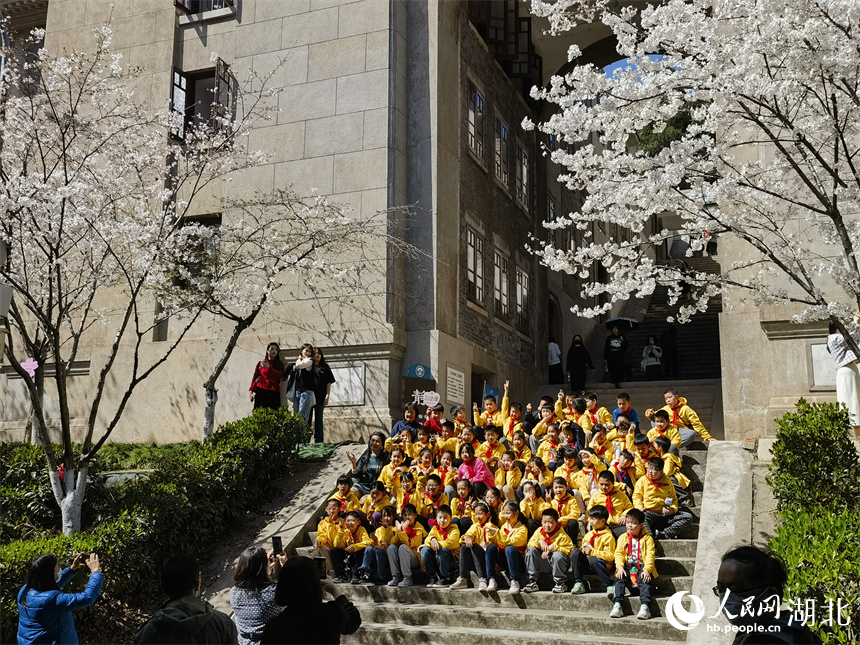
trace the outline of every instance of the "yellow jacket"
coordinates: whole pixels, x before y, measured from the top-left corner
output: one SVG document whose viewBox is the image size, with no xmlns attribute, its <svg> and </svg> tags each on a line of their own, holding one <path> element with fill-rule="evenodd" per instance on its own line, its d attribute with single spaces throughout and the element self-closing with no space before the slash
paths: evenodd
<svg viewBox="0 0 860 645">
<path fill-rule="evenodd" d="M 336 499 L 341 505 L 341 511 L 346 513 L 355 510 L 361 510 L 361 504 L 357 496 L 350 491 L 345 497 L 338 490 L 328 499 Z"/>
<path fill-rule="evenodd" d="M 471 538 L 473 542 L 485 548 L 490 544 L 494 543 L 495 537 L 488 534 L 489 533 L 488 529 L 498 529 L 489 518 L 483 525 L 480 524 L 475 521 L 465 534 L 460 539 L 461 544 L 465 542 L 465 537 Z"/>
<path fill-rule="evenodd" d="M 561 553 L 569 557 L 573 548 L 573 543 L 571 539 L 561 526 L 559 525 L 554 533 L 550 534 L 546 534 L 543 528 L 535 530 L 528 543 L 528 547 L 541 548 L 539 543 L 542 539 L 546 544 L 553 546 L 553 551 Z"/>
<path fill-rule="evenodd" d="M 608 439 L 602 444 L 598 444 L 596 440 L 593 440 L 589 445 L 595 452 L 597 457 L 602 459 L 609 463 L 615 458 L 616 444 Z"/>
<path fill-rule="evenodd" d="M 606 407 L 600 407 L 594 412 L 587 411 L 581 416 L 587 417 L 590 425 L 589 430 L 595 425 L 602 424 L 607 427 L 607 429 L 614 427 L 612 412 L 611 414 Z"/>
<path fill-rule="evenodd" d="M 335 543 L 335 548 L 344 548 L 351 545 L 358 551 L 372 545 L 372 541 L 366 530 L 363 526 L 359 526 L 355 534 L 351 533 L 347 527 L 344 525 L 338 533 Z"/>
<path fill-rule="evenodd" d="M 645 531 L 639 541 L 641 551 L 638 559 L 639 567 L 639 571 L 648 571 L 651 576 L 656 579 L 658 575 L 655 564 L 655 544 L 651 535 Z M 627 550 L 629 539 L 629 534 L 625 532 L 618 539 L 615 551 L 615 564 L 619 569 L 625 568 L 628 558 Z"/>
<path fill-rule="evenodd" d="M 334 522 L 330 522 L 326 515 L 319 523 L 317 529 L 317 539 L 323 547 L 330 549 L 334 547 L 337 536 L 340 529 L 344 524 L 343 519 L 338 518 Z"/>
<path fill-rule="evenodd" d="M 522 479 L 522 473 L 516 466 L 512 466 L 510 470 L 504 471 L 500 466 L 495 473 L 495 484 L 499 487 L 506 485 L 516 488 L 519 486 Z"/>
<path fill-rule="evenodd" d="M 562 457 L 558 455 L 559 451 L 563 449 L 563 445 L 560 440 L 554 444 L 547 439 L 544 439 L 538 446 L 537 452 L 536 456 L 542 459 L 547 466 L 551 462 L 562 462 Z"/>
<path fill-rule="evenodd" d="M 565 528 L 571 520 L 576 522 L 580 516 L 580 510 L 577 501 L 574 496 L 566 494 L 563 498 L 555 498 L 551 501 L 547 502 L 548 507 L 557 511 L 559 516 L 559 523 Z"/>
<path fill-rule="evenodd" d="M 386 506 L 390 505 L 390 498 L 384 495 L 375 505 L 373 502 L 369 494 L 366 498 L 361 510 L 368 519 L 375 512 L 381 512 Z"/>
<path fill-rule="evenodd" d="M 452 471 L 445 471 L 440 467 L 435 469 L 434 469 L 433 473 L 440 477 L 442 481 L 441 484 L 443 488 L 449 485 L 453 485 L 456 477 L 456 470 Z"/>
<path fill-rule="evenodd" d="M 518 450 L 511 446 L 510 450 L 514 453 L 515 457 L 515 461 L 521 462 L 525 466 L 532 457 L 531 450 L 526 446 L 519 450 Z"/>
<path fill-rule="evenodd" d="M 579 469 L 575 466 L 570 468 L 566 465 L 562 465 L 555 470 L 554 477 L 560 477 L 566 480 L 569 487 L 577 488 L 575 482 Z"/>
<path fill-rule="evenodd" d="M 677 455 L 669 453 L 662 456 L 664 463 L 664 467 L 663 471 L 668 478 L 674 476 L 679 486 L 684 489 L 687 489 L 691 483 L 689 478 L 680 471 L 682 464 L 682 459 Z"/>
<path fill-rule="evenodd" d="M 504 422 L 502 436 L 508 441 L 509 445 L 512 441 L 514 433 L 522 429 L 522 423 L 521 419 L 515 420 L 509 416 Z"/>
<path fill-rule="evenodd" d="M 656 427 L 649 430 L 646 435 L 652 444 L 658 436 L 666 436 L 671 442 L 674 445 L 680 450 L 682 443 L 682 439 L 676 427 L 670 424 L 665 432 L 661 433 Z"/>
<path fill-rule="evenodd" d="M 633 505 L 625 493 L 615 488 L 608 497 L 602 492 L 598 490 L 591 497 L 588 503 L 588 510 L 597 505 L 602 505 L 608 508 L 607 501 L 611 501 L 612 509 L 608 521 L 609 525 L 619 525 L 628 510 L 632 509 Z"/>
<path fill-rule="evenodd" d="M 429 547 L 432 539 L 436 538 L 440 546 L 444 548 L 458 556 L 459 555 L 460 535 L 459 527 L 452 523 L 448 525 L 447 530 L 443 532 L 438 526 L 433 526 L 430 532 L 425 539 L 424 546 Z"/>
<path fill-rule="evenodd" d="M 634 507 L 644 511 L 649 511 L 661 513 L 667 498 L 672 498 L 672 502 L 671 507 L 673 512 L 678 512 L 678 502 L 674 487 L 672 483 L 665 475 L 661 483 L 655 483 L 646 476 L 638 480 L 634 489 L 633 500 Z"/>
<path fill-rule="evenodd" d="M 474 421 L 474 425 L 483 428 L 489 423 L 498 427 L 502 427 L 509 414 L 509 397 L 503 397 L 501 407 L 497 409 L 492 415 L 488 415 L 486 411 L 478 412 L 473 412 Z"/>
<path fill-rule="evenodd" d="M 450 505 L 452 509 L 452 517 L 456 518 L 465 517 L 474 521 L 474 517 L 471 505 L 471 498 L 467 498 L 465 502 L 458 497 L 455 497 L 450 500 Z"/>
<path fill-rule="evenodd" d="M 436 461 L 437 455 L 437 444 L 432 440 L 425 444 L 418 442 L 410 444 L 407 450 L 408 455 L 413 459 L 418 459 L 421 451 L 425 449 L 429 449 L 433 455 L 433 460 Z"/>
<path fill-rule="evenodd" d="M 656 452 L 651 448 L 648 455 L 644 460 L 640 455 L 637 450 L 634 454 L 634 467 L 635 477 L 637 481 L 645 476 L 646 466 L 647 462 L 652 458 L 658 456 Z"/>
<path fill-rule="evenodd" d="M 560 401 L 556 399 L 554 406 L 554 413 L 559 421 L 576 420 L 577 416 L 576 412 L 572 408 L 568 408 Z"/>
<path fill-rule="evenodd" d="M 408 469 L 401 464 L 402 472 L 395 475 L 394 473 L 395 467 L 390 463 L 383 467 L 377 481 L 381 481 L 387 490 L 393 495 L 400 486 L 400 475 Z"/>
<path fill-rule="evenodd" d="M 487 441 L 481 443 L 476 451 L 476 457 L 481 457 L 488 463 L 493 458 L 500 458 L 507 448 L 502 444 L 497 442 L 492 448 Z"/>
<path fill-rule="evenodd" d="M 394 526 L 380 526 L 374 531 L 373 538 L 374 546 L 384 543 L 389 546 L 398 544 L 397 531 Z"/>
<path fill-rule="evenodd" d="M 430 496 L 428 492 L 424 491 L 420 499 L 416 501 L 415 505 L 419 513 L 425 517 L 435 517 L 435 513 L 441 505 L 449 505 L 449 500 L 446 494 L 440 491 L 437 498 L 435 500 Z"/>
<path fill-rule="evenodd" d="M 441 436 L 436 439 L 436 454 L 440 456 L 447 451 L 454 453 L 455 457 L 458 446 L 458 441 L 456 436 L 444 440 Z"/>
<path fill-rule="evenodd" d="M 407 493 L 401 488 L 396 488 L 396 503 L 395 505 L 398 513 L 402 513 L 406 504 L 412 504 L 417 508 L 422 504 L 423 498 L 423 490 L 420 486 L 416 484 L 411 491 Z"/>
<path fill-rule="evenodd" d="M 397 531 L 397 538 L 400 544 L 407 546 L 417 554 L 419 554 L 419 550 L 428 533 L 425 530 L 417 521 L 411 529 L 411 537 L 407 531 L 409 529 Z"/>
<path fill-rule="evenodd" d="M 532 428 L 531 434 L 536 437 L 540 437 L 545 435 L 547 426 L 554 423 L 558 423 L 558 419 L 554 416 L 551 416 L 546 419 L 539 420 L 537 424 Z"/>
<path fill-rule="evenodd" d="M 549 506 L 545 499 L 538 497 L 531 501 L 524 499 L 520 502 L 520 512 L 524 518 L 533 520 L 540 521 L 543 510 Z"/>
<path fill-rule="evenodd" d="M 588 557 L 597 557 L 606 562 L 610 569 L 613 565 L 615 557 L 616 542 L 611 530 L 605 528 L 601 530 L 593 530 L 588 532 L 584 537 L 581 544 L 581 549 L 590 544 L 592 550 Z"/>
<path fill-rule="evenodd" d="M 503 549 L 509 546 L 513 546 L 522 554 L 524 554 L 528 541 L 527 527 L 522 522 L 518 522 L 515 526 L 511 526 L 508 522 L 505 522 L 495 536 L 495 543 L 499 548 Z"/>
<path fill-rule="evenodd" d="M 594 424 L 591 419 L 589 414 L 587 411 L 581 415 L 579 415 L 575 418 L 575 422 L 587 433 L 591 432 Z"/>
<path fill-rule="evenodd" d="M 698 433 L 703 441 L 708 441 L 712 438 L 700 420 L 696 412 L 687 404 L 687 400 L 683 397 L 679 397 L 679 405 L 674 409 L 667 405 L 662 408 L 668 412 L 670 416 L 670 421 L 677 427 L 683 427 L 691 429 Z"/>
<path fill-rule="evenodd" d="M 390 453 L 392 449 L 398 446 L 402 447 L 408 456 L 411 458 L 411 448 L 412 444 L 411 441 L 407 442 L 401 442 L 399 434 L 395 437 L 390 437 L 385 440 L 384 447 L 385 450 Z"/>
</svg>

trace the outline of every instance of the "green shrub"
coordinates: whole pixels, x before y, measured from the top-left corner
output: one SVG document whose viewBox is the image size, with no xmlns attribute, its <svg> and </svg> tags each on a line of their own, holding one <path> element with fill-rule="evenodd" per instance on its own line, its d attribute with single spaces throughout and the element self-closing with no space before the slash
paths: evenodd
<svg viewBox="0 0 860 645">
<path fill-rule="evenodd" d="M 771 549 L 782 558 L 788 571 L 787 598 L 800 600 L 802 607 L 806 599 L 815 599 L 816 623 L 813 628 L 825 643 L 856 643 L 860 637 L 860 541 L 860 510 L 846 508 L 831 510 L 820 507 L 811 509 L 799 507 L 779 512 L 783 521 L 770 545 Z M 839 626 L 836 614 L 840 598 L 843 607 L 847 607 L 848 615 L 842 617 L 850 619 L 847 626 Z M 828 615 L 828 602 L 832 605 L 834 615 L 831 625 L 820 624 Z"/>
<path fill-rule="evenodd" d="M 106 463 L 114 464 L 142 463 L 156 465 L 150 476 L 112 486 L 104 486 L 103 479 L 97 476 L 88 484 L 84 508 L 84 526 L 96 526 L 92 530 L 68 537 L 63 536 L 16 542 L 0 547 L 0 606 L 3 634 L 13 633 L 17 622 L 16 595 L 25 578 L 26 565 L 33 556 L 55 552 L 67 561 L 79 550 L 94 550 L 101 556 L 106 577 L 104 593 L 118 599 L 139 604 L 142 599 L 160 598 L 157 570 L 166 557 L 179 551 L 201 553 L 237 517 L 266 490 L 269 481 L 285 474 L 296 455 L 298 445 L 310 439 L 311 429 L 283 408 L 278 411 L 259 409 L 250 417 L 223 425 L 205 443 L 191 442 L 180 449 L 162 450 L 147 446 L 136 452 L 133 448 L 115 448 Z M 13 459 L 6 450 L 4 465 L 24 462 L 34 466 L 33 457 L 42 455 L 22 447 Z M 24 513 L 20 498 L 10 495 L 7 504 L 18 514 Z M 41 478 L 48 480 L 42 469 Z"/>
<path fill-rule="evenodd" d="M 801 507 L 860 508 L 860 459 L 851 439 L 848 413 L 845 408 L 834 404 L 809 404 L 804 398 L 797 403 L 797 412 L 787 414 L 777 421 L 777 439 L 772 449 L 773 458 L 766 481 L 772 489 L 780 511 Z"/>
</svg>

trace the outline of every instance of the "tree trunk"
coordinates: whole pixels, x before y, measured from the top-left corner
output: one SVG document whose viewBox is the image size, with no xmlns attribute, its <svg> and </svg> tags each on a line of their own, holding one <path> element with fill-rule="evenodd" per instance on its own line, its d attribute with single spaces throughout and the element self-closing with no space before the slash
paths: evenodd
<svg viewBox="0 0 860 645">
<path fill-rule="evenodd" d="M 204 413 L 203 438 L 203 441 L 212 434 L 214 430 L 214 422 L 215 408 L 218 398 L 217 390 L 212 387 L 206 387 L 205 401 L 206 401 Z"/>
<path fill-rule="evenodd" d="M 76 478 L 74 471 L 64 473 L 64 478 L 61 483 L 58 472 L 50 472 L 50 478 L 55 498 L 61 510 L 62 524 L 62 530 L 65 535 L 70 535 L 81 531 L 82 506 L 86 486 L 88 463 L 83 463 L 79 468 Z"/>
</svg>

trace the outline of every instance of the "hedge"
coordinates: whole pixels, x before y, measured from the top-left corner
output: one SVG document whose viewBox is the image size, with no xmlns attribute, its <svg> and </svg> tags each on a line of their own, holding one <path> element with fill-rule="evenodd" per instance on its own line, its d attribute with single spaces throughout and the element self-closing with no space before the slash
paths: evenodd
<svg viewBox="0 0 860 645">
<path fill-rule="evenodd" d="M 777 421 L 778 431 L 767 481 L 777 501 L 780 524 L 769 547 L 785 563 L 788 574 L 786 596 L 792 599 L 815 600 L 816 621 L 812 628 L 825 643 L 856 643 L 860 637 L 860 486 L 860 456 L 850 438 L 851 429 L 846 408 L 835 404 L 810 404 L 802 398 L 797 405 L 797 412 L 787 414 Z M 841 619 L 845 626 L 840 626 L 836 614 L 841 599 L 843 611 Z M 829 607 L 833 607 L 833 618 L 829 620 Z"/>
<path fill-rule="evenodd" d="M 301 420 L 283 409 L 277 410 L 256 409 L 253 416 L 221 426 L 205 443 L 193 442 L 169 455 L 167 450 L 154 462 L 155 468 L 150 476 L 108 487 L 98 482 L 88 486 L 84 513 L 95 526 L 90 530 L 68 537 L 61 535 L 16 541 L 0 547 L 0 630 L 8 639 L 17 629 L 16 594 L 26 577 L 26 566 L 32 558 L 45 553 L 56 553 L 63 562 L 70 562 L 75 552 L 90 550 L 99 553 L 106 577 L 104 595 L 138 605 L 143 598 L 161 598 L 157 574 L 161 561 L 175 552 L 201 553 L 237 517 L 266 490 L 268 482 L 287 472 L 300 444 L 308 440 L 311 432 Z M 31 526 L 37 521 L 27 515 L 13 495 L 7 503 L 4 496 L 3 504 L 17 508 Z M 5 470 L 16 462 L 7 454 L 3 464 Z M 77 583 L 82 585 L 86 576 L 79 574 Z M 42 467 L 41 477 L 47 480 Z"/>
</svg>

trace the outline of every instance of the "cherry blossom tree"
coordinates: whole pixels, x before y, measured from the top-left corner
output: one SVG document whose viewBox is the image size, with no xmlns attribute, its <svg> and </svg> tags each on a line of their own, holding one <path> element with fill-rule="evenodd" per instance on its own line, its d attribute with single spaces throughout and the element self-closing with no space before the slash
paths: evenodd
<svg viewBox="0 0 860 645">
<path fill-rule="evenodd" d="M 223 202 L 223 222 L 217 229 L 193 223 L 194 205 L 205 197 L 211 204 L 213 182 L 229 181 L 230 173 L 265 163 L 266 156 L 247 147 L 247 132 L 273 117 L 266 77 L 252 75 L 246 84 L 233 89 L 237 115 L 213 102 L 211 119 L 197 122 L 165 106 L 158 110 L 142 104 L 133 90 L 142 70 L 122 68 L 120 56 L 110 53 L 111 28 L 96 28 L 94 49 L 52 55 L 37 46 L 45 34 L 35 31 L 20 58 L 11 57 L 2 81 L 0 111 L 0 241 L 6 248 L 0 279 L 15 290 L 8 316 L 0 320 L 7 330 L 6 358 L 28 389 L 35 438 L 44 448 L 48 472 L 65 533 L 79 531 L 89 465 L 119 423 L 134 391 L 169 359 L 198 321 L 214 313 L 236 324 L 205 388 L 211 392 L 234 344 L 290 272 L 303 281 L 316 276 L 348 276 L 362 260 L 361 250 L 371 237 L 386 244 L 385 216 L 360 218 L 322 198 L 302 201 L 289 191 Z M 73 366 L 99 333 L 109 339 L 92 366 L 98 375 L 91 390 L 74 392 Z M 74 455 L 72 424 L 82 397 L 85 401 L 82 453 Z M 149 343 L 154 327 L 167 318 L 171 320 L 171 338 L 165 343 Z M 60 419 L 47 419 L 43 396 L 50 383 Z M 53 450 L 47 424 L 59 424 L 63 453 Z"/>
<path fill-rule="evenodd" d="M 580 315 L 591 317 L 608 311 L 617 301 L 650 295 L 658 284 L 666 286 L 681 322 L 707 307 L 709 298 L 729 288 L 746 293 L 760 304 L 794 304 L 793 322 L 831 319 L 845 332 L 842 320 L 860 309 L 860 158 L 860 4 L 853 0 L 673 0 L 652 4 L 611 0 L 531 0 L 532 12 L 549 19 L 552 33 L 564 34 L 584 23 L 602 22 L 617 38 L 619 59 L 628 61 L 611 75 L 592 65 L 574 65 L 568 74 L 553 77 L 546 88 L 534 88 L 531 95 L 553 105 L 555 112 L 541 124 L 525 123 L 558 138 L 560 145 L 548 154 L 566 170 L 558 180 L 585 198 L 580 211 L 546 224 L 547 228 L 574 227 L 582 231 L 583 243 L 571 250 L 544 245 L 537 250 L 546 266 L 584 278 L 583 297 L 607 294 L 602 306 L 574 308 Z M 692 241 L 689 255 L 705 246 L 705 235 L 721 235 L 721 245 L 736 245 L 744 259 L 722 266 L 722 276 L 696 271 L 684 262 L 661 262 L 654 250 L 679 233 Z M 630 232 L 629 239 L 589 237 L 594 227 L 615 224 Z M 681 218 L 679 231 L 656 230 L 652 223 L 667 211 Z M 664 137 L 660 144 L 643 150 L 636 138 L 644 133 Z M 582 54 L 575 44 L 568 49 L 571 62 Z M 607 279 L 597 280 L 597 264 L 605 268 Z M 683 289 L 689 289 L 693 297 L 679 301 Z M 684 127 L 669 133 L 681 116 Z"/>
</svg>

